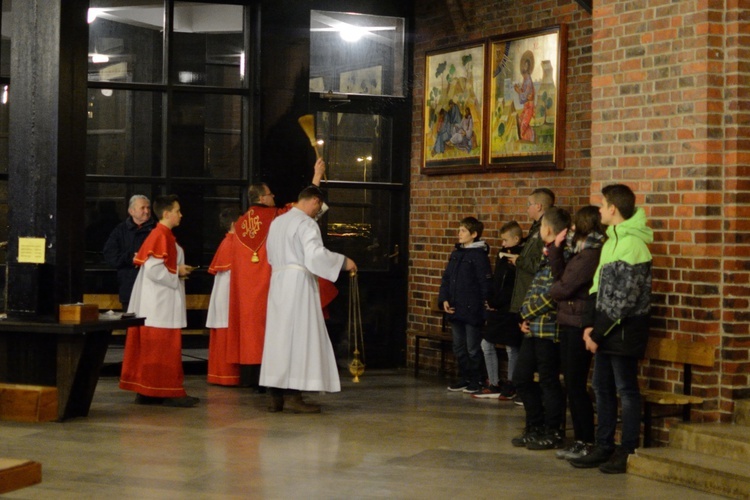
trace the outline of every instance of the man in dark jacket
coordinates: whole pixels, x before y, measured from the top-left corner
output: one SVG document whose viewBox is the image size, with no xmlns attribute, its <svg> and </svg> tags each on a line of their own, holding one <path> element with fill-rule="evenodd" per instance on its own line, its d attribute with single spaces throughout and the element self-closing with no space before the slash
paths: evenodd
<svg viewBox="0 0 750 500">
<path fill-rule="evenodd" d="M 133 286 L 138 273 L 138 268 L 134 266 L 133 259 L 143 242 L 154 227 L 155 223 L 151 216 L 150 200 L 144 195 L 136 194 L 130 198 L 128 210 L 129 217 L 113 230 L 104 246 L 103 255 L 106 263 L 117 269 L 117 274 L 119 289 L 119 299 L 123 307 L 123 312 L 127 310 Z"/>
<path fill-rule="evenodd" d="M 482 375 L 481 370 L 482 353 L 481 346 L 482 335 L 481 330 L 485 320 L 485 309 L 492 282 L 492 272 L 488 254 L 489 249 L 485 242 L 480 240 L 483 230 L 483 224 L 474 217 L 468 217 L 461 220 L 458 235 L 458 242 L 451 255 L 442 279 L 438 302 L 447 315 L 451 323 L 453 336 L 452 345 L 462 379 L 447 388 L 451 391 L 461 391 L 473 394 L 481 390 Z"/>
<path fill-rule="evenodd" d="M 584 315 L 584 339 L 587 349 L 595 354 L 594 372 L 592 382 L 596 397 L 597 414 L 596 447 L 592 453 L 569 462 L 579 468 L 598 467 L 604 473 L 626 473 L 627 458 L 638 447 L 640 436 L 641 399 L 638 381 L 638 361 L 645 353 L 648 336 L 652 275 L 652 259 L 647 245 L 653 241 L 653 231 L 647 226 L 644 210 L 635 207 L 635 195 L 629 187 L 622 184 L 605 186 L 602 191 L 601 222 L 609 226 L 607 230 L 608 239 L 601 251 L 600 261 L 591 290 L 594 313 Z M 622 403 L 622 428 L 621 445 L 617 448 L 614 441 L 618 412 L 617 397 L 618 393 Z"/>
<path fill-rule="evenodd" d="M 541 220 L 546 210 L 553 206 L 555 201 L 554 193 L 546 188 L 537 188 L 529 195 L 527 212 L 533 222 L 527 234 L 523 248 L 517 257 L 508 257 L 509 261 L 516 266 L 516 273 L 510 309 L 512 313 L 518 313 L 520 310 L 532 281 L 540 267 L 541 260 L 544 243 L 539 236 Z"/>
</svg>

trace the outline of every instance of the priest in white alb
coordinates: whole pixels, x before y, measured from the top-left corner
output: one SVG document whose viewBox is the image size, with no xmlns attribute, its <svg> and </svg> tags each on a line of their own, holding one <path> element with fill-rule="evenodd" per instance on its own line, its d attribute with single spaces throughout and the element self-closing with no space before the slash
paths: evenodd
<svg viewBox="0 0 750 500">
<path fill-rule="evenodd" d="M 356 264 L 346 256 L 327 250 L 323 245 L 320 229 L 315 218 L 322 208 L 324 195 L 315 185 L 302 190 L 294 208 L 274 220 L 270 227 L 266 244 L 267 258 L 273 270 L 268 297 L 265 338 L 259 385 L 267 387 L 271 398 L 269 411 L 281 411 L 285 409 L 297 413 L 320 413 L 320 406 L 307 403 L 301 398 L 301 391 L 340 392 L 340 383 L 336 361 L 324 320 L 317 276 L 334 282 L 342 270 L 357 272 Z"/>
</svg>

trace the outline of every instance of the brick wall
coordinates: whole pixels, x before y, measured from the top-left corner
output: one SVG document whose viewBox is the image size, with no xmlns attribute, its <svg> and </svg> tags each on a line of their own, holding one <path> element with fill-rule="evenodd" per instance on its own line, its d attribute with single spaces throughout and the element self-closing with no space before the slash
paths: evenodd
<svg viewBox="0 0 750 500">
<path fill-rule="evenodd" d="M 473 214 L 486 224 L 484 237 L 495 252 L 499 247 L 499 229 L 506 221 L 517 220 L 526 231 L 531 224 L 526 211 L 529 192 L 538 187 L 549 187 L 555 191 L 558 205 L 573 210 L 589 203 L 590 182 L 591 74 L 591 16 L 572 1 L 531 1 L 519 2 L 475 0 L 417 1 L 415 8 L 414 96 L 410 223 L 409 328 L 437 328 L 441 318 L 434 311 L 441 276 L 449 254 L 457 240 L 458 221 Z M 541 28 L 562 23 L 568 24 L 568 53 L 565 169 L 561 171 L 523 172 L 499 172 L 465 175 L 427 176 L 420 174 L 421 159 L 422 107 L 424 95 L 425 52 L 453 45 L 529 29 Z M 436 352 L 420 348 L 421 369 L 436 372 L 439 364 Z M 408 362 L 413 363 L 413 339 L 408 338 Z M 449 353 L 446 357 L 450 369 L 453 357 Z"/>
<path fill-rule="evenodd" d="M 719 348 L 715 369 L 695 370 L 694 391 L 710 400 L 692 415 L 696 420 L 729 420 L 733 401 L 749 388 L 748 335 L 748 306 L 750 267 L 748 257 L 748 146 L 748 23 L 744 20 L 749 2 L 664 1 L 652 0 L 627 2 L 608 0 L 597 2 L 593 15 L 592 140 L 591 153 L 592 193 L 600 192 L 601 186 L 618 180 L 634 187 L 655 231 L 655 242 L 651 248 L 654 258 L 654 334 L 687 340 L 708 342 Z M 682 385 L 677 371 L 646 363 L 643 373 L 662 389 L 672 390 Z"/>
<path fill-rule="evenodd" d="M 558 194 L 558 205 L 574 210 L 590 201 L 598 203 L 602 185 L 622 181 L 634 188 L 654 230 L 654 335 L 710 342 L 718 348 L 715 369 L 694 371 L 694 391 L 709 400 L 692 414 L 697 421 L 729 420 L 735 398 L 750 397 L 750 257 L 750 153 L 750 30 L 747 14 L 750 1 L 666 0 L 596 0 L 592 16 L 572 1 L 543 0 L 522 2 L 467 0 L 417 0 L 415 10 L 414 98 L 410 228 L 409 327 L 414 328 L 437 327 L 440 317 L 430 312 L 438 291 L 441 273 L 456 237 L 457 221 L 468 214 L 477 216 L 486 223 L 486 240 L 497 250 L 499 225 L 514 218 L 527 230 L 526 195 L 536 187 L 550 187 Z M 481 38 L 560 23 L 569 24 L 566 158 L 564 171 L 496 173 L 471 175 L 425 176 L 420 174 L 425 51 Z M 665 389 L 678 389 L 682 382 L 675 367 L 644 362 L 643 381 Z M 425 349 L 421 366 L 437 368 Z"/>
</svg>

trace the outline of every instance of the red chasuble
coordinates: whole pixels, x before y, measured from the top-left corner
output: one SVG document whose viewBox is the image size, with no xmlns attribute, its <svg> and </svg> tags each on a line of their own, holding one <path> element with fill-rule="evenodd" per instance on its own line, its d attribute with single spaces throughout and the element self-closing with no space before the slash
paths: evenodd
<svg viewBox="0 0 750 500">
<path fill-rule="evenodd" d="M 208 383 L 227 386 L 235 386 L 240 384 L 240 371 L 239 364 L 227 362 L 231 348 L 227 343 L 228 337 L 227 332 L 229 328 L 211 328 L 210 333 L 207 378 Z M 216 253 L 208 270 L 210 274 L 216 275 L 231 270 L 232 248 L 235 239 L 233 234 L 227 233 Z M 218 290 L 214 290 L 216 296 L 213 300 L 223 300 L 219 297 L 224 297 Z M 213 286 L 221 286 L 218 277 Z"/>
<path fill-rule="evenodd" d="M 183 386 L 184 377 L 181 350 L 181 328 L 162 328 L 142 326 L 128 328 L 119 388 L 126 390 L 133 391 L 146 396 L 172 398 L 187 396 Z M 167 268 L 171 272 L 177 273 L 177 254 L 176 241 L 170 229 L 162 224 L 157 224 L 144 242 L 134 260 L 134 264 L 141 266 L 150 256 L 163 259 Z M 155 286 L 145 279 L 143 286 Z"/>
<path fill-rule="evenodd" d="M 253 205 L 235 224 L 235 238 L 233 247 L 231 267 L 229 321 L 227 334 L 230 350 L 226 362 L 248 365 L 261 364 L 265 332 L 267 301 L 271 272 L 267 259 L 265 242 L 271 222 L 278 216 L 290 210 L 291 204 L 284 207 L 269 207 L 262 205 Z"/>
<path fill-rule="evenodd" d="M 271 222 L 278 216 L 289 211 L 293 206 L 289 204 L 282 208 L 253 205 L 235 224 L 235 236 L 232 253 L 230 289 L 229 324 L 227 335 L 227 355 L 226 362 L 247 365 L 261 364 L 264 343 L 268 294 L 272 269 L 267 260 L 266 247 L 266 239 Z M 319 278 L 321 300 L 325 317 L 327 317 L 327 305 L 337 296 L 338 291 L 332 282 Z M 232 352 L 233 346 L 237 351 Z"/>
</svg>

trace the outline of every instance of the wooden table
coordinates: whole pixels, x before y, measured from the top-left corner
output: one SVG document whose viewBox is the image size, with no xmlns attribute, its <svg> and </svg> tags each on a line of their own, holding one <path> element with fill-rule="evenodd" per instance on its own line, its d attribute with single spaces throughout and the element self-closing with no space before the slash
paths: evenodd
<svg viewBox="0 0 750 500">
<path fill-rule="evenodd" d="M 143 325 L 145 318 L 102 319 L 80 324 L 69 324 L 0 320 L 0 382 L 53 386 L 58 388 L 58 415 L 60 420 L 88 415 L 90 407 L 111 336 L 113 330 Z"/>
</svg>

